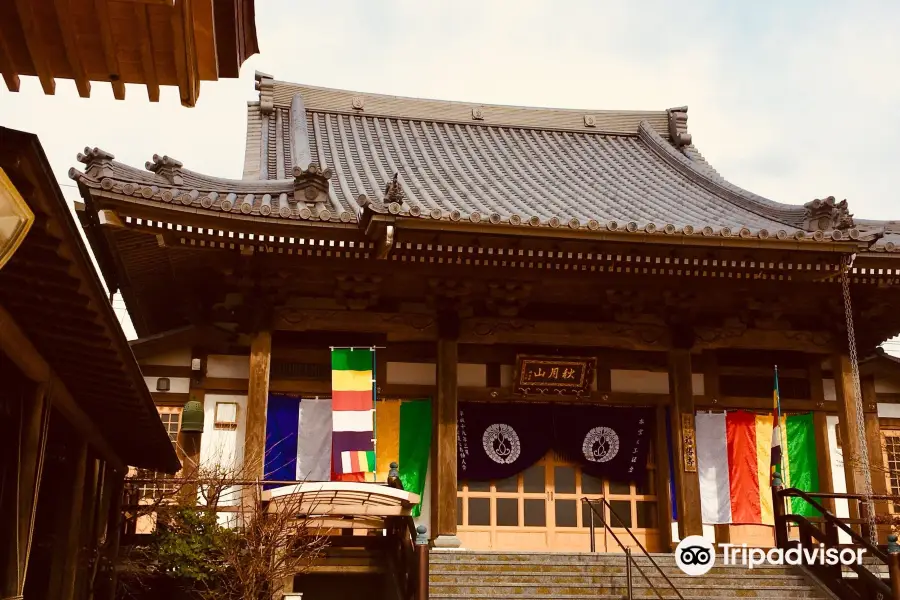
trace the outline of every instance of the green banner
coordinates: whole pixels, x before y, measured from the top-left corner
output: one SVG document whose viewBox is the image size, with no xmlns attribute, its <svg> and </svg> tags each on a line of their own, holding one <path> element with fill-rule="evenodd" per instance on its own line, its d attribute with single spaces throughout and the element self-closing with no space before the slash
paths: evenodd
<svg viewBox="0 0 900 600">
<path fill-rule="evenodd" d="M 401 403 L 400 407 L 399 460 L 399 476 L 405 490 L 415 493 L 422 497 L 424 490 L 431 447 L 432 416 L 430 400 L 415 400 Z M 421 512 L 421 503 L 413 509 L 412 515 L 417 518 Z"/>
<path fill-rule="evenodd" d="M 816 451 L 814 421 L 812 413 L 798 415 L 794 415 L 786 417 L 786 432 L 789 476 L 790 486 L 806 492 L 819 492 L 818 463 Z M 801 498 L 793 497 L 791 501 L 791 513 L 808 517 L 819 516 L 819 512 Z"/>
</svg>

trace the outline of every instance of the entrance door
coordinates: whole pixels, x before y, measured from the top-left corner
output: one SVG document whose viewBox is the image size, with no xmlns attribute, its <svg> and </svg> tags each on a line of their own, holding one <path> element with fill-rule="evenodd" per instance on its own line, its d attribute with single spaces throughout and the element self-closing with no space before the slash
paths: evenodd
<svg viewBox="0 0 900 600">
<path fill-rule="evenodd" d="M 607 497 L 615 511 L 649 551 L 659 550 L 655 488 L 655 467 L 650 463 L 646 482 L 618 483 L 593 477 L 583 472 L 580 467 L 551 452 L 535 464 L 516 476 L 507 479 L 487 482 L 460 481 L 458 487 L 458 535 L 466 549 L 538 551 L 588 551 L 590 547 L 590 508 L 581 499 Z M 596 547 L 598 551 L 619 551 L 618 547 L 596 518 Z M 633 543 L 618 521 L 605 514 L 608 523 L 614 524 L 616 533 L 623 542 Z"/>
</svg>

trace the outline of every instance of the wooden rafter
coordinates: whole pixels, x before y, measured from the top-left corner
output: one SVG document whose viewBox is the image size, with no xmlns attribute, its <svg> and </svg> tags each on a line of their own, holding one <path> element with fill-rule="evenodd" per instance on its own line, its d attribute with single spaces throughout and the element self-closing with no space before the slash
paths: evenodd
<svg viewBox="0 0 900 600">
<path fill-rule="evenodd" d="M 147 6 L 143 4 L 135 4 L 134 9 L 136 17 L 140 49 L 141 60 L 144 78 L 146 82 L 149 100 L 152 102 L 159 102 L 159 83 L 154 61 L 152 40 L 147 11 Z"/>
<path fill-rule="evenodd" d="M 27 48 L 45 94 L 50 95 L 55 95 L 55 81 L 48 61 L 44 52 L 46 41 L 40 28 L 38 19 L 35 14 L 35 2 L 31 0 L 16 0 L 16 5 Z"/>
<path fill-rule="evenodd" d="M 188 107 L 195 106 L 199 92 L 199 84 L 196 61 L 196 45 L 193 32 L 191 11 L 192 4 L 191 0 L 183 0 L 171 12 L 170 17 L 173 31 L 174 51 L 174 58 L 181 101 L 182 105 Z"/>
<path fill-rule="evenodd" d="M 71 8 L 71 0 L 54 0 L 57 19 L 66 54 L 80 98 L 86 98 L 90 96 L 91 84 L 85 70 L 79 50 L 79 45 L 74 28 L 74 21 Z"/>
<path fill-rule="evenodd" d="M 10 92 L 18 92 L 20 88 L 20 80 L 18 74 L 14 68 L 12 59 L 6 41 L 6 35 L 2 30 L 2 26 L 0 26 L 0 71 L 2 71 L 3 77 L 7 87 Z"/>
<path fill-rule="evenodd" d="M 108 2 L 107 0 L 94 0 L 94 7 L 105 60 L 113 91 L 114 97 L 119 100 L 125 99 L 125 86 L 121 79 L 120 67 L 116 53 L 114 39 L 112 33 Z"/>
</svg>

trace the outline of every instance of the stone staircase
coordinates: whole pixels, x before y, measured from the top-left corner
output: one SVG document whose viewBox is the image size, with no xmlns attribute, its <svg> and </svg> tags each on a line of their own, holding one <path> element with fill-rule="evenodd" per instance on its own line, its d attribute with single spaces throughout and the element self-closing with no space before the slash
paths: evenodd
<svg viewBox="0 0 900 600">
<path fill-rule="evenodd" d="M 430 558 L 429 594 L 432 600 L 471 599 L 567 599 L 620 600 L 627 597 L 625 556 L 620 554 L 503 553 L 499 552 L 449 551 L 431 551 Z M 834 597 L 794 567 L 759 567 L 749 570 L 742 566 L 721 566 L 721 556 L 715 567 L 706 575 L 695 577 L 685 575 L 675 564 L 673 554 L 653 554 L 654 559 L 685 599 L 733 599 L 742 598 L 764 600 L 793 599 L 828 599 Z M 678 598 L 645 556 L 635 556 L 638 564 L 664 598 Z M 635 567 L 633 573 L 633 598 L 657 598 L 657 594 Z"/>
</svg>

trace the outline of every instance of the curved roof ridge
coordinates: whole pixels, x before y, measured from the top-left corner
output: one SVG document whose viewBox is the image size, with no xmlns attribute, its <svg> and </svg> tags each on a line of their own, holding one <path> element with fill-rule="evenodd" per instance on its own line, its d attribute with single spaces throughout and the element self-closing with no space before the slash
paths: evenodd
<svg viewBox="0 0 900 600">
<path fill-rule="evenodd" d="M 727 181 L 703 159 L 702 163 L 694 160 L 680 152 L 660 136 L 649 123 L 641 123 L 638 136 L 658 155 L 669 164 L 694 182 L 739 208 L 749 211 L 761 217 L 773 220 L 791 227 L 802 228 L 808 211 L 801 205 L 792 205 L 775 202 L 746 190 Z M 694 149 L 697 155 L 703 157 Z"/>
<path fill-rule="evenodd" d="M 261 110 L 265 115 L 276 108 L 289 108 L 294 95 L 300 94 L 303 98 L 306 110 L 312 112 L 341 113 L 443 122 L 459 122 L 477 125 L 511 126 L 635 135 L 640 122 L 647 121 L 665 138 L 669 135 L 667 110 L 612 110 L 568 108 L 533 107 L 465 101 L 432 99 L 360 92 L 274 80 L 263 74 L 257 74 Z"/>
</svg>

